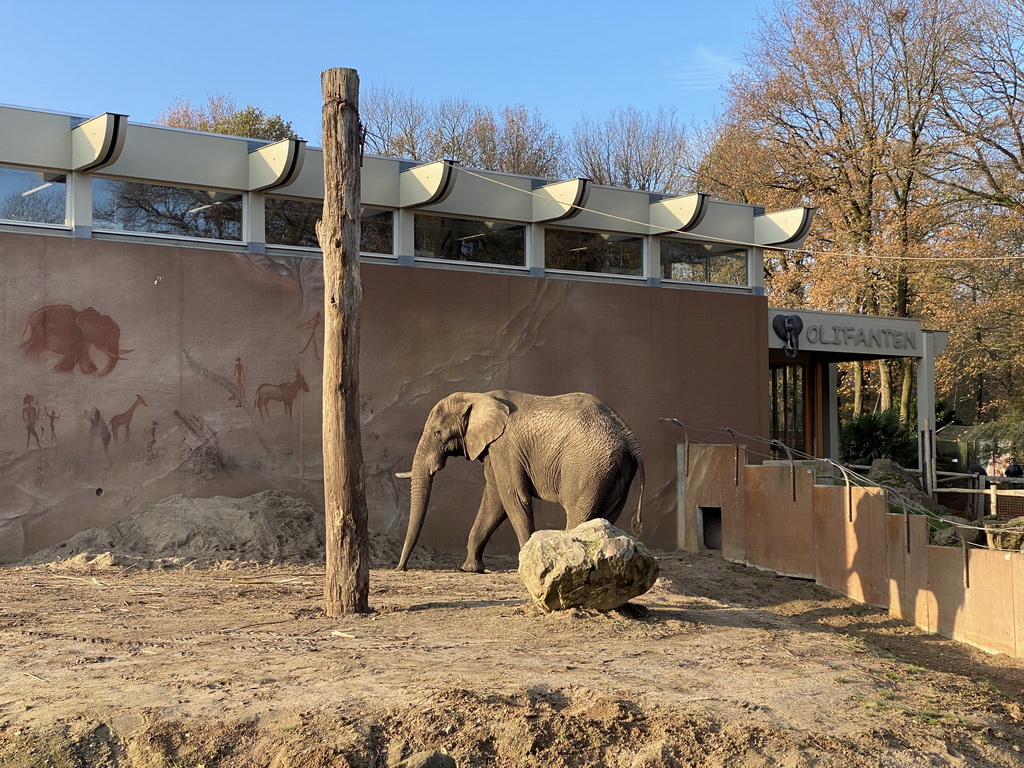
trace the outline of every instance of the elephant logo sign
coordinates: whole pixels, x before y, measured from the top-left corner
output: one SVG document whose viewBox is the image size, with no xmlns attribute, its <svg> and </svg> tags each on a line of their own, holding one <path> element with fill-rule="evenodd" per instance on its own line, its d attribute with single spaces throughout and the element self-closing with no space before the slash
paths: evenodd
<svg viewBox="0 0 1024 768">
<path fill-rule="evenodd" d="M 77 368 L 85 375 L 107 376 L 130 350 L 120 349 L 120 327 L 110 316 L 101 314 L 91 306 L 79 311 L 68 305 L 45 305 L 30 314 L 26 322 L 24 334 L 27 338 L 20 345 L 25 355 L 38 360 L 44 352 L 51 352 L 61 356 L 51 370 L 67 374 Z M 97 351 L 107 359 L 100 370 L 90 353 L 91 348 Z"/>
<path fill-rule="evenodd" d="M 792 358 L 797 357 L 799 350 L 799 338 L 803 328 L 803 321 L 798 315 L 793 314 L 789 315 L 777 315 L 772 322 L 774 332 L 784 343 L 784 350 L 787 357 Z"/>
</svg>

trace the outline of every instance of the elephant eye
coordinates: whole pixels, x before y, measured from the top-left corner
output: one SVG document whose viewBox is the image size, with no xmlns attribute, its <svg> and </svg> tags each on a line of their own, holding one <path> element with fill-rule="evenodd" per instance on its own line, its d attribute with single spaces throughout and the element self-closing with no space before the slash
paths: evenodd
<svg viewBox="0 0 1024 768">
<path fill-rule="evenodd" d="M 434 435 L 440 437 L 441 435 L 441 431 L 439 430 L 435 430 L 434 433 Z"/>
</svg>

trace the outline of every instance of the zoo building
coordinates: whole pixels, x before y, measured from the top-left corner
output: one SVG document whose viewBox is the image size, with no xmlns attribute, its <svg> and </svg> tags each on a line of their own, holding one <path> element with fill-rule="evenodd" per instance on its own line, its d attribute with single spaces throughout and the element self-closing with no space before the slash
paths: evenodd
<svg viewBox="0 0 1024 768">
<path fill-rule="evenodd" d="M 0 423 L 0 562 L 12 562 L 85 529 L 128 517 L 167 497 L 245 496 L 270 488 L 290 488 L 322 506 L 321 391 L 323 280 L 315 224 L 323 209 L 323 152 L 297 139 L 273 143 L 130 122 L 123 114 L 82 115 L 0 106 L 0 256 L 3 272 L 3 416 Z M 363 288 L 360 384 L 367 501 L 372 531 L 402 538 L 408 509 L 408 484 L 395 474 L 408 470 L 425 417 L 436 402 L 454 391 L 518 390 L 545 395 L 587 391 L 614 407 L 635 430 L 646 462 L 645 541 L 659 549 L 699 548 L 695 505 L 681 506 L 680 445 L 748 445 L 744 462 L 757 465 L 770 455 L 771 440 L 808 457 L 837 458 L 837 362 L 908 356 L 918 360 L 919 429 L 927 462 L 934 418 L 933 363 L 946 338 L 912 320 L 770 309 L 763 291 L 763 250 L 801 247 L 813 219 L 813 208 L 771 211 L 694 194 L 679 197 L 601 186 L 584 179 L 554 180 L 474 170 L 446 161 L 424 163 L 366 155 L 362 166 L 361 273 Z M 462 550 L 484 484 L 478 464 L 453 459 L 436 480 L 420 546 Z M 551 505 L 539 505 L 537 527 L 562 527 L 564 517 Z M 489 549 L 515 551 L 515 537 L 504 525 Z"/>
</svg>

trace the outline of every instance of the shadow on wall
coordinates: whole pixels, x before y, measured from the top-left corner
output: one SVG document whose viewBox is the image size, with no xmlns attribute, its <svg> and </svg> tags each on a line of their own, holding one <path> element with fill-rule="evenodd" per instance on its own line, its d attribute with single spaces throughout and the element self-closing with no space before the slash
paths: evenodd
<svg viewBox="0 0 1024 768">
<path fill-rule="evenodd" d="M 1024 573 L 1024 553 L 929 545 L 929 523 L 923 515 L 905 514 L 897 507 L 890 509 L 887 493 L 879 488 L 838 485 L 815 485 L 813 469 L 776 465 L 744 466 L 733 489 L 734 446 L 691 446 L 690 469 L 684 484 L 684 528 L 696 530 L 698 509 L 721 509 L 723 555 L 728 559 L 787 575 L 809 578 L 856 601 L 885 608 L 891 615 L 915 623 L 918 627 L 988 650 L 1024 658 L 1024 626 L 1018 628 L 1014 615 L 1024 615 L 1024 594 L 1017 588 Z M 695 537 L 685 548 L 698 550 Z"/>
</svg>

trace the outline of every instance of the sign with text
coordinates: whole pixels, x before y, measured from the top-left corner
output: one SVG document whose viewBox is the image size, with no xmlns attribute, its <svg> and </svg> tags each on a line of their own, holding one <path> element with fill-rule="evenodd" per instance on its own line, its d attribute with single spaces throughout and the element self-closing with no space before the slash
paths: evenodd
<svg viewBox="0 0 1024 768">
<path fill-rule="evenodd" d="M 819 312 L 773 309 L 769 315 L 769 322 L 774 332 L 769 332 L 769 348 L 792 349 L 869 357 L 922 357 L 922 333 L 919 322 L 913 319 L 847 315 Z"/>
</svg>

